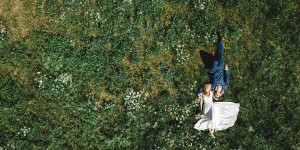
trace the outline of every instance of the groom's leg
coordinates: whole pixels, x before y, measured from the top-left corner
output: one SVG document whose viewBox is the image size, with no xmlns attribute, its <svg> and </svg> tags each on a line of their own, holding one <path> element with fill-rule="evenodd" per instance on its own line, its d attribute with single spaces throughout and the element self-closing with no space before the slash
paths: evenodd
<svg viewBox="0 0 300 150">
<path fill-rule="evenodd" d="M 224 70 L 224 63 L 223 59 L 217 59 L 214 57 L 213 59 L 212 66 L 208 72 L 209 73 L 214 73 L 221 70 L 221 71 Z"/>
</svg>

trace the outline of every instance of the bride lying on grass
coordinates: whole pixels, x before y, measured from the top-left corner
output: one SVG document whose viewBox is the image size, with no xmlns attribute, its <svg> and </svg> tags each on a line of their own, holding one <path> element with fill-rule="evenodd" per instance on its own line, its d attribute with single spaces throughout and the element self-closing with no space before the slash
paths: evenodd
<svg viewBox="0 0 300 150">
<path fill-rule="evenodd" d="M 228 128 L 233 126 L 237 118 L 237 117 L 239 110 L 239 103 L 227 102 L 213 102 L 213 93 L 211 90 L 211 84 L 208 83 L 204 85 L 204 92 L 200 94 L 199 98 L 200 102 L 200 112 L 203 112 L 204 115 L 200 115 L 202 116 L 200 120 L 194 125 L 194 128 L 198 130 L 204 130 L 208 129 L 210 134 L 213 139 L 215 137 L 213 132 L 220 130 L 224 130 Z"/>
</svg>

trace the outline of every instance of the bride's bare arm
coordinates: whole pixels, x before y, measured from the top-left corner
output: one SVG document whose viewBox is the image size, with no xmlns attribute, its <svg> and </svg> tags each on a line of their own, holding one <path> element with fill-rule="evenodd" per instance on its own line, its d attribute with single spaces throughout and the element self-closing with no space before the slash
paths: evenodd
<svg viewBox="0 0 300 150">
<path fill-rule="evenodd" d="M 200 112 L 202 112 L 203 100 L 202 96 L 203 98 L 202 94 L 203 93 L 199 94 L 199 98 L 200 108 Z"/>
</svg>

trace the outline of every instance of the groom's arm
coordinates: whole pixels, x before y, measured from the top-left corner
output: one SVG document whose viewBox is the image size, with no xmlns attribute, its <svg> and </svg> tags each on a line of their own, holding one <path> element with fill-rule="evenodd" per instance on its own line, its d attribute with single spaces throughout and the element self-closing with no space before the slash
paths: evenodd
<svg viewBox="0 0 300 150">
<path fill-rule="evenodd" d="M 224 78 L 225 86 L 224 84 L 223 89 L 224 91 L 228 88 L 229 84 L 230 75 L 229 70 L 224 70 Z"/>
<path fill-rule="evenodd" d="M 203 101 L 202 94 L 200 94 L 199 97 L 200 109 L 200 113 L 202 113 L 203 109 L 202 110 L 203 106 Z"/>
</svg>

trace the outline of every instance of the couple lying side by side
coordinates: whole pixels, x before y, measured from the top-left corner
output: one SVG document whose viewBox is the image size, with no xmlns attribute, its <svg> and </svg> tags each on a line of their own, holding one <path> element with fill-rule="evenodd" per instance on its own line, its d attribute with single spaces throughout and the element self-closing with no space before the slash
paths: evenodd
<svg viewBox="0 0 300 150">
<path fill-rule="evenodd" d="M 198 89 L 197 93 L 200 105 L 200 113 L 204 114 L 198 122 L 194 126 L 195 129 L 200 130 L 204 130 L 208 129 L 211 136 L 213 138 L 215 137 L 213 133 L 219 130 L 224 130 L 234 125 L 235 121 L 236 121 L 239 110 L 239 104 L 231 102 L 213 102 L 213 99 L 218 100 L 223 95 L 229 84 L 229 80 L 230 76 L 228 68 L 228 64 L 224 66 L 223 56 L 224 48 L 224 36 L 218 36 L 219 40 L 218 42 L 217 49 L 216 53 L 212 52 L 213 58 L 213 62 L 212 66 L 208 72 L 210 83 L 205 84 Z"/>
</svg>

